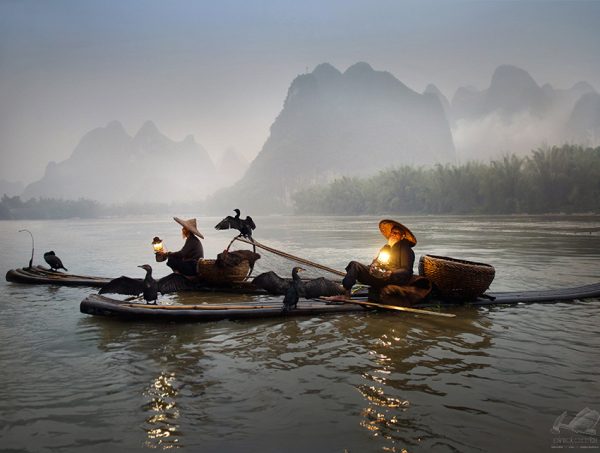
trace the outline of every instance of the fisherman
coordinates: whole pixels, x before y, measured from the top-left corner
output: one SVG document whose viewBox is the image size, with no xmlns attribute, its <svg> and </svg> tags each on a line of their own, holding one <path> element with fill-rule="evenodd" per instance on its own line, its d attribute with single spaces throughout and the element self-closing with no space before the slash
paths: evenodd
<svg viewBox="0 0 600 453">
<path fill-rule="evenodd" d="M 348 297 L 351 293 L 351 288 L 357 282 L 377 288 L 382 288 L 388 285 L 403 285 L 409 283 L 413 274 L 415 255 L 412 248 L 416 245 L 417 241 L 413 233 L 406 227 L 400 223 L 393 220 L 385 219 L 379 222 L 379 229 L 388 242 L 381 249 L 378 255 L 369 266 L 352 260 L 346 267 L 346 274 L 342 283 Z"/>
<path fill-rule="evenodd" d="M 195 218 L 184 220 L 174 216 L 174 220 L 182 226 L 182 235 L 185 240 L 182 249 L 176 252 L 157 252 L 157 255 L 161 255 L 161 258 L 167 258 L 167 265 L 174 271 L 184 275 L 193 276 L 197 275 L 197 261 L 204 257 L 202 242 L 198 238 L 204 239 L 203 235 L 198 230 Z"/>
</svg>

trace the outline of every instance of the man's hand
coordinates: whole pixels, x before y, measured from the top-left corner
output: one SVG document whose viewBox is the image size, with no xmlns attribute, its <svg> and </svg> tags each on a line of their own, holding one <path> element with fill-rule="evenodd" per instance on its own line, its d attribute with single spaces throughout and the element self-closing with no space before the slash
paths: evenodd
<svg viewBox="0 0 600 453">
<path fill-rule="evenodd" d="M 161 252 L 156 252 L 156 260 L 157 262 L 161 262 L 167 260 L 168 258 L 169 252 L 159 251 Z"/>
</svg>

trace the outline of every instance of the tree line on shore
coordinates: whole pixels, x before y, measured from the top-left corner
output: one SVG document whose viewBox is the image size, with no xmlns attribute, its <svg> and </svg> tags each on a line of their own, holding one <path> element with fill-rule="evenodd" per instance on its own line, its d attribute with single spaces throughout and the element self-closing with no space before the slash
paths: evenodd
<svg viewBox="0 0 600 453">
<path fill-rule="evenodd" d="M 70 200 L 46 198 L 31 198 L 24 202 L 19 196 L 10 196 L 4 195 L 0 200 L 0 220 L 50 220 L 74 218 L 80 218 L 121 217 L 129 215 L 138 215 L 161 214 L 172 212 L 193 212 L 198 207 L 189 203 L 170 204 L 164 203 L 138 203 L 130 202 L 118 205 L 105 205 L 93 200 L 81 198 L 77 200 Z"/>
<path fill-rule="evenodd" d="M 386 213 L 411 214 L 529 214 L 552 213 L 600 213 L 600 147 L 588 148 L 572 145 L 565 146 L 534 150 L 527 158 L 509 155 L 489 163 L 471 162 L 460 165 L 438 165 L 434 167 L 418 167 L 404 166 L 387 170 L 369 178 L 343 177 L 326 185 L 310 187 L 293 195 L 295 214 L 314 215 L 376 215 Z M 68 200 L 35 197 L 23 202 L 19 196 L 4 196 L 0 200 L 0 220 L 88 218 L 195 211 L 203 208 L 202 203 L 165 204 L 161 203 L 128 203 L 121 205 L 106 206 L 90 199 Z"/>
<path fill-rule="evenodd" d="M 45 219 L 86 218 L 93 218 L 98 217 L 101 209 L 100 203 L 89 199 L 69 200 L 46 198 L 31 198 L 25 202 L 18 196 L 14 196 L 10 197 L 5 194 L 0 201 L 0 220 Z"/>
<path fill-rule="evenodd" d="M 405 166 L 383 171 L 369 178 L 343 177 L 323 186 L 314 186 L 293 195 L 295 214 L 354 215 L 391 213 L 414 214 L 520 214 L 600 212 L 600 147 L 588 148 L 572 145 L 534 150 L 529 156 L 523 157 L 508 155 L 489 163 L 471 162 L 460 165 L 438 165 L 430 168 Z"/>
</svg>

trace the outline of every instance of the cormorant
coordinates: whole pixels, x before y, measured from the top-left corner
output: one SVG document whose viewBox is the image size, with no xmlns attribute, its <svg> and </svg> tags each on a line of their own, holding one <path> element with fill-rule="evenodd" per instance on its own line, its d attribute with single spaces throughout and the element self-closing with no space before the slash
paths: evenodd
<svg viewBox="0 0 600 453">
<path fill-rule="evenodd" d="M 283 311 L 289 311 L 295 309 L 299 300 L 300 296 L 304 294 L 304 290 L 302 281 L 298 273 L 298 272 L 306 270 L 299 267 L 294 267 L 292 271 L 292 283 L 288 288 L 285 297 L 283 301 Z"/>
<path fill-rule="evenodd" d="M 248 216 L 244 219 L 240 219 L 240 210 L 236 208 L 233 212 L 237 212 L 235 217 L 229 216 L 226 217 L 218 223 L 214 228 L 218 230 L 233 229 L 237 229 L 240 233 L 239 237 L 240 235 L 248 239 L 252 240 L 252 231 L 257 227 L 250 216 Z"/>
<path fill-rule="evenodd" d="M 316 298 L 322 296 L 328 296 L 341 295 L 345 293 L 344 288 L 338 283 L 322 277 L 303 282 L 301 297 L 310 298 Z M 261 274 L 255 277 L 252 282 L 257 287 L 266 290 L 269 294 L 282 295 L 287 294 L 288 289 L 292 283 L 291 280 L 280 277 L 273 271 L 269 271 Z"/>
<path fill-rule="evenodd" d="M 144 300 L 148 303 L 152 302 L 156 303 L 158 297 L 158 293 L 165 293 L 193 289 L 194 285 L 186 278 L 180 274 L 170 274 L 157 281 L 152 276 L 152 267 L 147 264 L 137 266 L 147 271 L 144 279 L 136 279 L 125 276 L 120 277 L 112 280 L 100 289 L 99 294 L 112 293 L 116 293 L 134 296 L 143 295 Z"/>
<path fill-rule="evenodd" d="M 64 267 L 62 262 L 58 256 L 56 256 L 54 251 L 51 251 L 44 253 L 44 259 L 53 271 L 63 268 L 65 271 L 69 271 Z"/>
</svg>

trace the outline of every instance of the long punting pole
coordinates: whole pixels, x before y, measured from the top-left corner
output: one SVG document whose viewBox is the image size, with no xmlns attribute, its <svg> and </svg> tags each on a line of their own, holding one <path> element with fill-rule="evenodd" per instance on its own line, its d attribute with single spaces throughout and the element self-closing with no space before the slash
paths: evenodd
<svg viewBox="0 0 600 453">
<path fill-rule="evenodd" d="M 279 256 L 295 261 L 299 263 L 311 266 L 334 274 L 342 277 L 346 275 L 345 273 L 323 265 L 304 259 L 273 248 L 260 243 L 254 240 L 250 241 L 239 237 L 235 239 L 245 243 L 250 244 L 268 251 Z"/>
<path fill-rule="evenodd" d="M 430 315 L 444 317 L 452 318 L 456 316 L 455 314 L 447 313 L 435 312 L 427 310 L 418 309 L 400 306 L 389 305 L 376 303 L 367 301 L 360 301 L 349 299 L 343 303 L 349 303 L 372 307 L 377 308 L 383 308 L 381 309 L 409 312 L 417 314 Z"/>
</svg>

